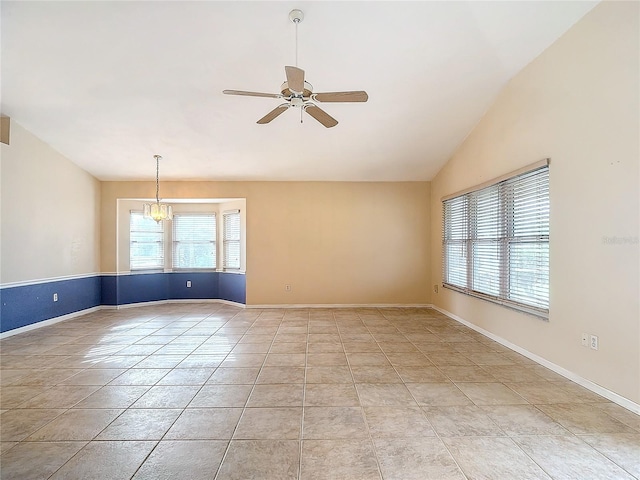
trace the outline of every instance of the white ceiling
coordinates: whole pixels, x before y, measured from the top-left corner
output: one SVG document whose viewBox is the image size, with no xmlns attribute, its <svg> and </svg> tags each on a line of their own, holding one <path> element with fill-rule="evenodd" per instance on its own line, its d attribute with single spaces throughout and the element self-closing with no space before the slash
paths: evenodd
<svg viewBox="0 0 640 480">
<path fill-rule="evenodd" d="M 508 80 L 596 5 L 596 1 L 494 2 L 339 2 L 335 1 L 219 2 L 92 2 L 1 2 L 1 53 L 2 111 L 100 180 L 155 179 L 154 153 L 162 154 L 160 179 L 393 181 L 431 179 L 474 127 Z M 255 122 L 282 102 L 277 99 L 222 95 L 223 88 L 277 93 L 284 78 L 284 65 L 295 65 L 295 27 L 287 17 L 292 8 L 301 8 L 306 16 L 298 28 L 299 64 L 315 91 L 367 90 L 368 103 L 325 103 L 320 106 L 341 123 L 328 130 L 306 114 L 302 125 L 298 109 L 291 109 L 266 126 Z"/>
</svg>

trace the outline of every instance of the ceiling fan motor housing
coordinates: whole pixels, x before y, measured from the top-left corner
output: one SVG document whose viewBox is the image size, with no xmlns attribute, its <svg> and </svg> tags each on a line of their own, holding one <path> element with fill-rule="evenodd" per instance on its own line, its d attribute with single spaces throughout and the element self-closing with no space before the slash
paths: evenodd
<svg viewBox="0 0 640 480">
<path fill-rule="evenodd" d="M 293 93 L 293 91 L 289 89 L 288 82 L 284 81 L 281 86 L 281 92 L 284 97 L 293 97 L 300 96 Z M 312 85 L 305 81 L 304 84 L 304 89 L 302 93 L 302 97 L 306 99 L 310 97 L 312 93 L 313 89 Z"/>
</svg>

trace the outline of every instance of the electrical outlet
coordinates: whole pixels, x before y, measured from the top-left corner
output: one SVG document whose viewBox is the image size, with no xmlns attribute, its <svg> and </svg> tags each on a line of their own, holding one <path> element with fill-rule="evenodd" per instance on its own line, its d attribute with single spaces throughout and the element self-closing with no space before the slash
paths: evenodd
<svg viewBox="0 0 640 480">
<path fill-rule="evenodd" d="M 56 302 L 58 301 L 58 295 L 59 294 L 55 293 L 53 295 L 53 301 Z"/>
<path fill-rule="evenodd" d="M 589 337 L 588 333 L 582 333 L 582 346 L 587 347 L 589 346 Z"/>
<path fill-rule="evenodd" d="M 189 280 L 187 281 L 186 282 L 186 286 L 187 288 L 191 288 L 192 284 L 193 283 Z"/>
<path fill-rule="evenodd" d="M 437 295 L 439 288 L 437 284 L 436 283 L 433 288 L 435 294 L 436 293 Z"/>
<path fill-rule="evenodd" d="M 291 292 L 291 285 L 289 284 L 285 284 L 285 291 L 287 292 Z"/>
<path fill-rule="evenodd" d="M 598 336 L 594 335 L 591 335 L 590 338 L 590 348 L 594 350 L 598 350 Z"/>
</svg>

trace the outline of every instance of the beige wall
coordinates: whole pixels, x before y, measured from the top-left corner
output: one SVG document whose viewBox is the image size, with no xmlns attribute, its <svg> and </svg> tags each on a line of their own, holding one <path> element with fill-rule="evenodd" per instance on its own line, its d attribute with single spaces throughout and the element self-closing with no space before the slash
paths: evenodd
<svg viewBox="0 0 640 480">
<path fill-rule="evenodd" d="M 10 283 L 99 272 L 99 227 L 100 185 L 98 181 L 12 120 L 11 125 L 11 145 L 1 145 L 1 252 L 0 284 Z"/>
<path fill-rule="evenodd" d="M 162 182 L 160 188 L 164 198 L 246 198 L 247 303 L 251 305 L 272 304 L 425 304 L 430 302 L 429 285 L 429 246 L 430 186 L 428 182 L 383 183 L 262 182 Z M 113 272 L 116 268 L 116 206 L 118 198 L 143 198 L 153 196 L 154 184 L 150 182 L 102 182 L 102 224 L 102 272 Z M 285 283 L 292 286 L 292 292 L 285 292 Z"/>
<path fill-rule="evenodd" d="M 598 6 L 510 82 L 476 128 L 432 182 L 432 283 L 441 283 L 441 197 L 501 175 L 546 157 L 551 157 L 550 178 L 551 205 L 550 276 L 551 290 L 549 323 L 544 321 L 445 289 L 432 297 L 434 304 L 560 366 L 640 404 L 640 298 L 638 242 L 639 226 L 640 39 L 638 21 L 640 14 L 638 2 L 604 2 Z M 581 345 L 581 332 L 599 335 L 600 348 L 596 352 Z M 627 238 L 630 243 L 606 243 L 605 237 Z"/>
</svg>

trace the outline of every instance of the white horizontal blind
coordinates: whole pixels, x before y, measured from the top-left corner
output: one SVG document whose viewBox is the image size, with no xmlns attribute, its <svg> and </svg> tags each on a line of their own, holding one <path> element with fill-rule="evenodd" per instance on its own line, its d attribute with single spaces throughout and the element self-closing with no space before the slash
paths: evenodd
<svg viewBox="0 0 640 480">
<path fill-rule="evenodd" d="M 522 307 L 535 313 L 548 314 L 549 304 L 549 169 L 547 165 L 478 190 L 469 192 L 443 201 L 443 278 L 444 284 L 470 294 L 516 307 Z"/>
<path fill-rule="evenodd" d="M 216 269 L 216 216 L 214 212 L 205 214 L 174 214 L 173 221 L 173 242 L 172 263 L 174 269 Z"/>
<path fill-rule="evenodd" d="M 223 266 L 227 269 L 240 269 L 240 253 L 241 249 L 240 244 L 241 227 L 240 216 L 240 211 L 223 212 L 223 239 L 224 257 Z"/>
<path fill-rule="evenodd" d="M 144 217 L 142 212 L 136 212 L 132 211 L 130 214 L 130 270 L 137 270 L 160 269 L 164 269 L 164 224 Z"/>
</svg>

